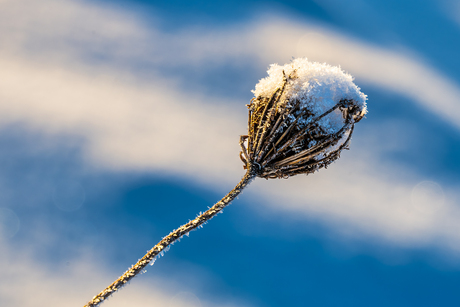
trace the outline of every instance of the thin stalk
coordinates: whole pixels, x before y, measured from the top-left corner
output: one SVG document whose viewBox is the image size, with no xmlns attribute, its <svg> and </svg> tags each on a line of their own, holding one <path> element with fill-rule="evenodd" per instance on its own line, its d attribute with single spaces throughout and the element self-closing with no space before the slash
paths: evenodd
<svg viewBox="0 0 460 307">
<path fill-rule="evenodd" d="M 87 303 L 84 307 L 93 307 L 97 306 L 114 293 L 121 288 L 129 281 L 142 271 L 156 256 L 167 248 L 171 244 L 183 236 L 211 219 L 225 207 L 230 204 L 232 200 L 236 198 L 242 191 L 257 175 L 256 169 L 250 164 L 246 173 L 239 183 L 225 196 L 208 210 L 192 220 L 178 228 L 165 237 L 144 256 L 121 276 L 105 289 L 94 297 L 91 301 Z"/>
</svg>

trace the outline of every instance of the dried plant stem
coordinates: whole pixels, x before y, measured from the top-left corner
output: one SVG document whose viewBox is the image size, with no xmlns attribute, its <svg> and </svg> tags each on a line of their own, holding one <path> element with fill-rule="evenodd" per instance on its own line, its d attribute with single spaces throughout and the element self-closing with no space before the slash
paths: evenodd
<svg viewBox="0 0 460 307">
<path fill-rule="evenodd" d="M 159 254 L 166 248 L 184 235 L 208 221 L 212 218 L 231 202 L 235 198 L 239 195 L 244 188 L 257 176 L 257 169 L 251 165 L 249 165 L 246 173 L 239 183 L 224 197 L 207 211 L 185 224 L 175 230 L 165 237 L 134 265 L 115 281 L 91 300 L 83 307 L 93 307 L 97 306 L 114 293 L 125 285 L 129 281 L 138 274 Z"/>
</svg>

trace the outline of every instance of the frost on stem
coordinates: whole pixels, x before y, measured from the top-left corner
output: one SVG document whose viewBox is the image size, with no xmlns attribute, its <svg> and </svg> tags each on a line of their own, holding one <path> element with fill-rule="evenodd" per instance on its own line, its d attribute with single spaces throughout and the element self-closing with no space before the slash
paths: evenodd
<svg viewBox="0 0 460 307">
<path fill-rule="evenodd" d="M 342 150 L 347 148 L 355 124 L 367 113 L 366 104 L 366 97 L 352 81 L 352 77 L 338 68 L 323 64 L 309 62 L 305 59 L 297 59 L 283 66 L 273 64 L 268 71 L 269 76 L 259 81 L 254 91 L 255 97 L 248 106 L 249 110 L 248 135 L 241 137 L 240 142 L 242 149 L 240 156 L 247 172 L 238 184 L 223 198 L 202 214 L 168 234 L 143 257 L 114 282 L 88 302 L 84 307 L 93 307 L 97 306 L 117 291 L 138 274 L 144 271 L 146 266 L 164 253 L 174 242 L 195 229 L 200 228 L 222 210 L 246 188 L 255 177 L 270 178 L 283 178 L 302 173 L 308 174 L 328 165 L 338 158 Z"/>
<path fill-rule="evenodd" d="M 353 82 L 353 78 L 338 67 L 308 61 L 306 58 L 299 58 L 283 66 L 273 64 L 268 71 L 268 77 L 261 79 L 253 92 L 255 96 L 251 101 L 249 105 L 248 135 L 241 136 L 240 144 L 242 148 L 240 156 L 244 164 L 245 169 L 252 165 L 258 167 L 257 176 L 264 178 L 285 178 L 301 173 L 309 174 L 327 166 L 340 157 L 341 151 L 347 148 L 356 122 L 360 121 L 367 112 L 366 102 L 367 98 Z"/>
</svg>

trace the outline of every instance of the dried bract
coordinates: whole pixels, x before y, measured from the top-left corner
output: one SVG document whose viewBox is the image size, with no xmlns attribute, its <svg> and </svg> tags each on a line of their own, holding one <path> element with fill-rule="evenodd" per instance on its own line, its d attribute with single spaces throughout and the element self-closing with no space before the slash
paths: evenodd
<svg viewBox="0 0 460 307">
<path fill-rule="evenodd" d="M 353 78 L 337 67 L 311 62 L 304 58 L 294 60 L 290 63 L 283 66 L 273 64 L 268 71 L 269 76 L 258 83 L 254 92 L 255 96 L 249 105 L 248 135 L 241 136 L 240 144 L 242 148 L 240 156 L 244 163 L 244 167 L 254 169 L 258 176 L 264 178 L 285 178 L 299 174 L 309 174 L 327 166 L 340 157 L 341 151 L 347 149 L 354 128 L 354 124 L 361 120 L 367 112 L 366 103 L 367 98 L 353 82 Z"/>
</svg>

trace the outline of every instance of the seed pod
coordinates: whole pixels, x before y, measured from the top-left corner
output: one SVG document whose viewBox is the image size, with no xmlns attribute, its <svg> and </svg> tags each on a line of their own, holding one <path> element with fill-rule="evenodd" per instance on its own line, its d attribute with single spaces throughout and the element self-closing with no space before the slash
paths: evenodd
<svg viewBox="0 0 460 307">
<path fill-rule="evenodd" d="M 366 103 L 367 98 L 353 82 L 353 78 L 337 67 L 308 61 L 306 58 L 299 58 L 283 66 L 273 64 L 268 71 L 268 77 L 260 80 L 253 92 L 255 96 L 249 104 L 248 136 L 241 136 L 240 144 L 242 148 L 240 156 L 244 163 L 244 168 L 255 168 L 258 176 L 264 178 L 285 178 L 302 173 L 309 174 L 327 166 L 340 157 L 341 150 L 347 149 L 356 122 L 360 121 L 367 112 Z"/>
</svg>

